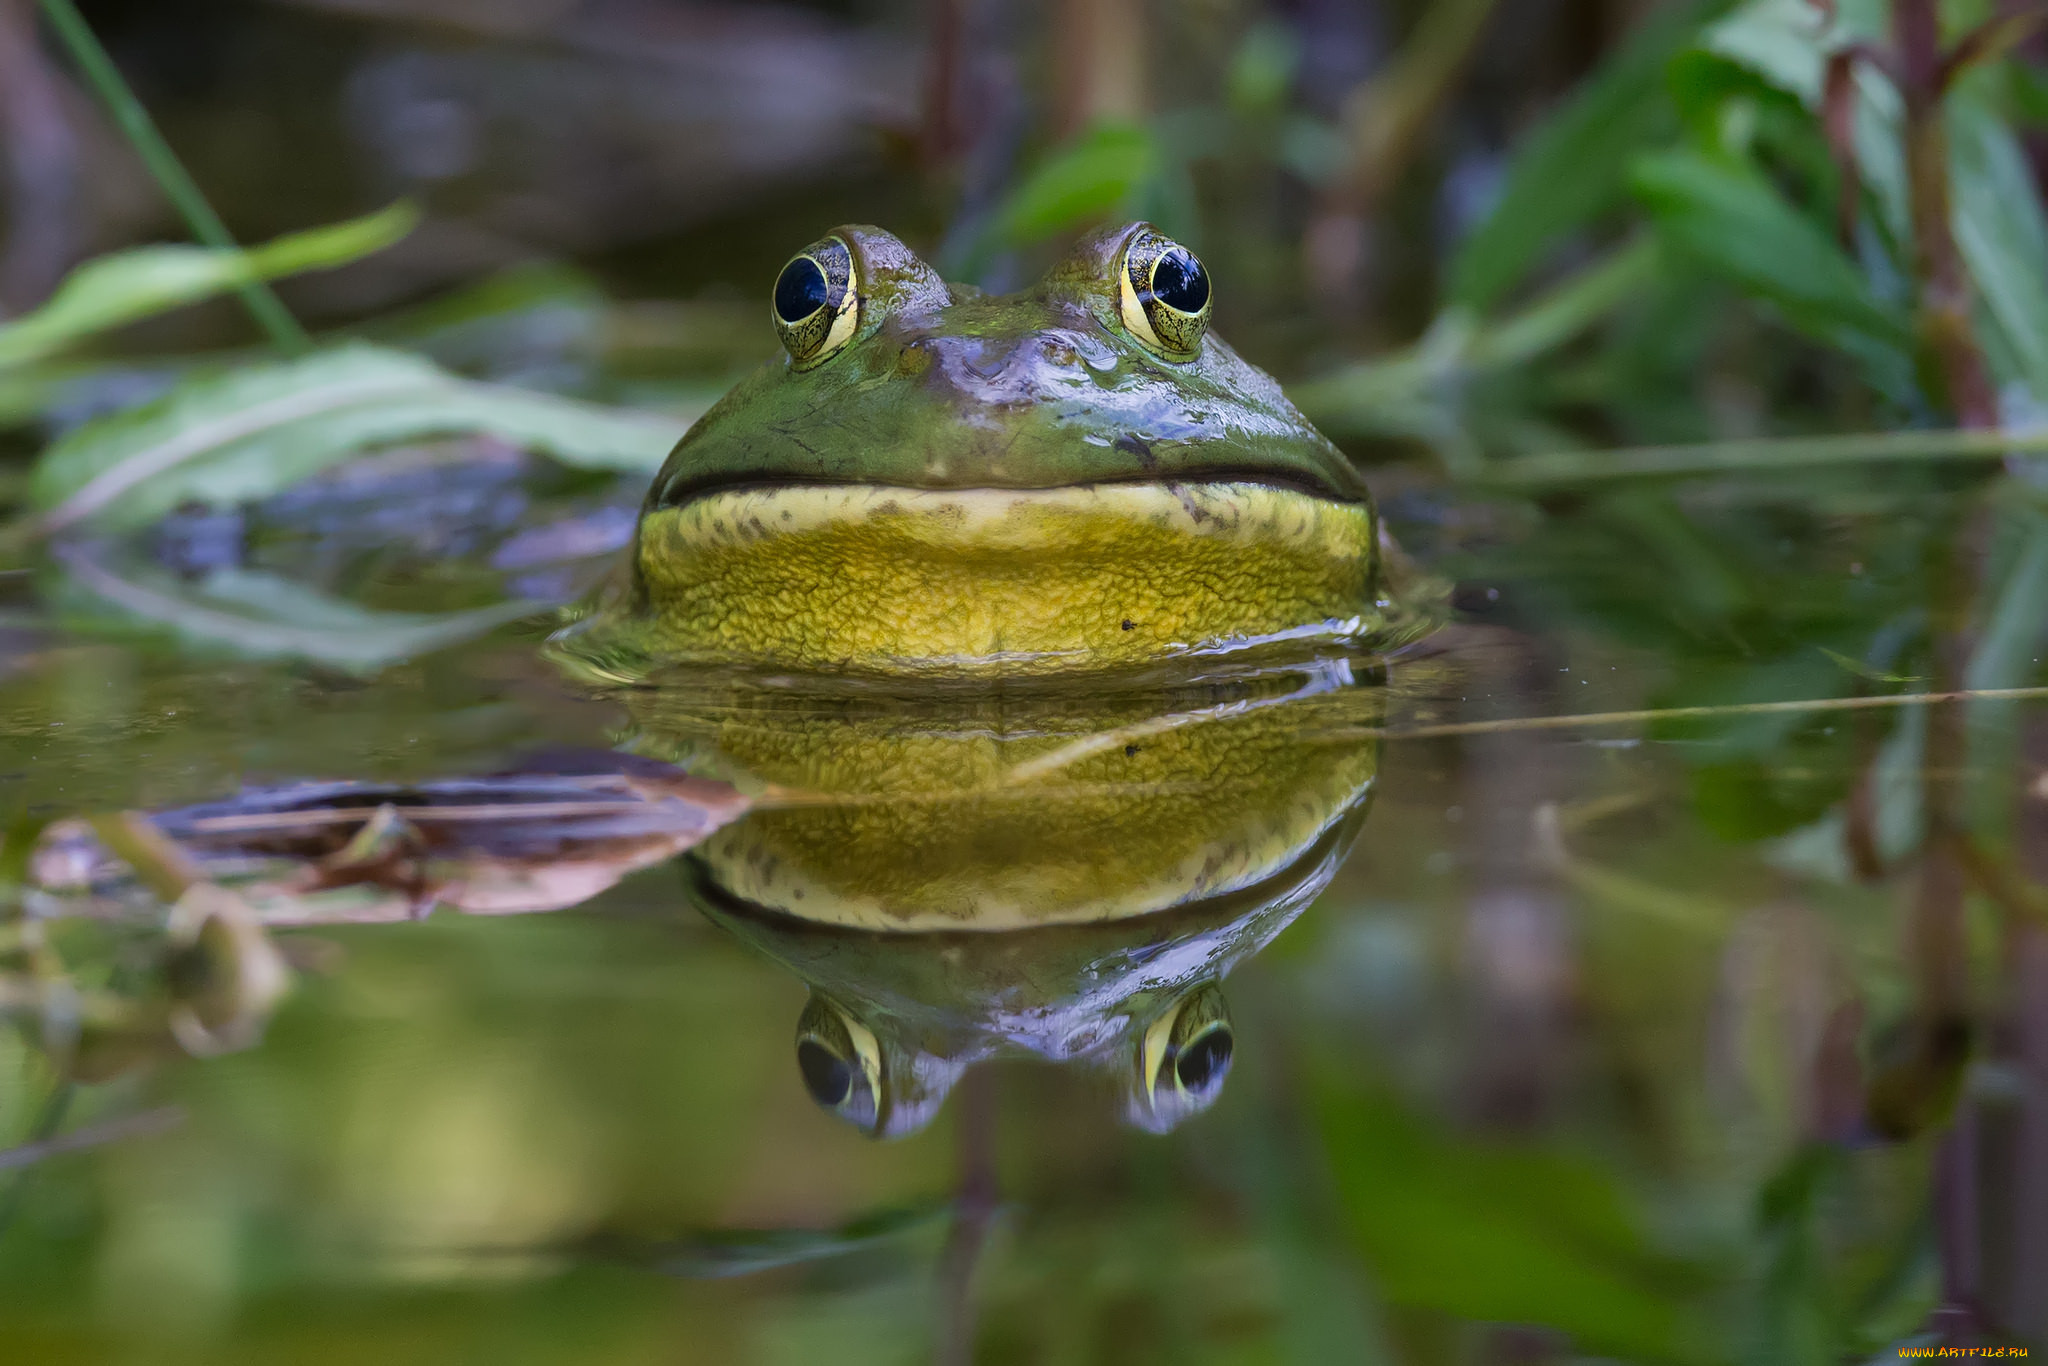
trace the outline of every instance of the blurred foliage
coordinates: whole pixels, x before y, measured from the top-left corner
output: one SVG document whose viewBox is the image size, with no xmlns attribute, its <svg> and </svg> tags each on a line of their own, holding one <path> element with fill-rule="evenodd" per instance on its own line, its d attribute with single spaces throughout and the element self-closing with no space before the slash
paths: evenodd
<svg viewBox="0 0 2048 1366">
<path fill-rule="evenodd" d="M 887 126 L 854 173 L 790 175 L 711 224 L 621 234 L 569 264 L 468 257 L 441 291 L 323 315 L 322 349 L 300 362 L 257 357 L 197 303 L 244 283 L 497 238 L 437 189 L 418 233 L 403 206 L 234 253 L 151 245 L 88 262 L 42 307 L 0 325 L 1 489 L 26 590 L 6 598 L 0 704 L 12 811 L 0 882 L 18 894 L 24 843 L 51 815 L 200 799 L 261 773 L 445 774 L 550 733 L 598 744 L 617 719 L 558 697 L 516 636 L 475 637 L 578 590 L 619 536 L 602 518 L 726 382 L 773 347 L 760 299 L 782 254 L 837 219 L 880 219 L 960 276 L 1007 287 L 1092 221 L 1145 215 L 1199 247 L 1216 272 L 1223 329 L 1377 474 L 1391 524 L 1430 568 L 1480 589 L 1470 620 L 1536 640 L 1547 689 L 1476 673 L 1418 687 L 1417 714 L 1452 695 L 1521 713 L 1893 696 L 1933 689 L 1959 617 L 1971 688 L 2038 684 L 2048 585 L 2038 430 L 2048 405 L 2048 236 L 2039 171 L 2048 92 L 2037 45 L 1987 43 L 1941 98 L 1950 217 L 1976 344 L 2012 442 L 1965 433 L 1928 337 L 1900 66 L 1883 0 L 1658 4 L 1569 79 L 1488 94 L 1536 25 L 1507 5 L 1418 140 L 1373 125 L 1372 83 L 1419 30 L 1419 6 L 1370 6 L 1387 49 L 1329 89 L 1307 7 L 1213 4 L 1144 26 L 1159 95 L 1136 112 L 1057 93 L 1076 57 L 1053 32 L 976 90 L 1029 95 L 951 154 Z M 1857 838 L 1895 875 L 1924 847 L 1928 716 L 1909 709 L 1669 718 L 1608 747 L 1574 746 L 1554 863 L 1517 891 L 1568 899 L 1563 1061 L 1517 1064 L 1545 1028 L 1487 1009 L 1539 974 L 1489 980 L 1478 944 L 1489 860 L 1531 841 L 1521 751 L 1412 742 L 1375 812 L 1365 855 L 1258 969 L 1240 1089 L 1168 1145 L 1091 1126 L 1094 1098 L 1045 1068 L 1005 1071 L 1003 1216 L 979 1283 L 985 1360 L 1830 1362 L 1871 1358 L 1923 1331 L 1940 1297 L 1931 1128 L 1964 1103 L 2006 1124 L 2015 1067 L 1917 1045 L 1906 881 L 1856 866 Z M 0 989 L 36 982 L 36 1028 L 0 1037 L 0 1144 L 182 1105 L 188 1126 L 0 1173 L 0 1333 L 8 1360 L 349 1358 L 403 1360 L 916 1360 L 925 1357 L 952 1134 L 863 1149 L 810 1114 L 782 1056 L 795 986 L 677 913 L 673 872 L 656 869 L 577 915 L 290 936 L 303 981 L 261 1051 L 69 1091 L 52 1061 L 98 1009 L 136 1011 L 153 1059 L 178 990 L 162 933 L 89 917 L 0 920 Z M 2026 855 L 2031 712 L 1981 697 L 1966 705 L 1965 828 L 1997 860 Z M 1969 972 L 2000 985 L 2023 921 L 1982 893 L 1969 900 Z M 496 23 L 539 45 L 546 3 L 443 17 L 432 43 L 492 56 Z M 1489 1063 L 1550 1096 L 1523 1126 L 1484 1120 Z M 1361 147 L 1400 147 L 1378 195 L 1327 213 Z M 790 41 L 789 97 L 857 56 Z M 1846 1118 L 1819 1114 L 1831 1066 L 1864 1082 Z M 1992 15 L 1983 4 L 1942 6 L 1951 45 Z M 508 445 L 549 459 L 515 466 L 516 499 L 488 474 Z M 1857 1014 L 1849 1064 L 1825 1051 L 1828 1022 Z M 1351 260 L 1310 230 L 1352 214 Z M 432 47 L 404 28 L 374 38 L 408 59 Z M 424 148 L 447 109 L 406 106 Z M 565 69 L 603 44 L 538 49 Z M 233 125 L 207 110 L 171 130 Z"/>
<path fill-rule="evenodd" d="M 139 248 L 95 260 L 71 275 L 45 305 L 24 317 L 0 325 L 0 366 L 16 366 L 39 360 L 112 329 L 231 291 L 242 283 L 346 264 L 383 248 L 402 238 L 417 222 L 417 211 L 404 203 L 363 219 L 291 235 L 245 252 L 185 246 Z"/>
</svg>

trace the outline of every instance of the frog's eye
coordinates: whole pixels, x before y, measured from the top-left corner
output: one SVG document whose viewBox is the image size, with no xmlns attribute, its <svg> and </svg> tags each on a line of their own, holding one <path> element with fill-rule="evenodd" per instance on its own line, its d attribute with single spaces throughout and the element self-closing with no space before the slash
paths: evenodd
<svg viewBox="0 0 2048 1366">
<path fill-rule="evenodd" d="M 1189 249 L 1153 231 L 1140 231 L 1126 245 L 1119 273 L 1122 319 L 1126 328 L 1150 349 L 1171 360 L 1189 361 L 1198 354 L 1211 312 L 1211 291 L 1208 272 Z"/>
<path fill-rule="evenodd" d="M 772 316 L 779 335 L 795 366 L 800 370 L 818 364 L 837 352 L 852 338 L 858 325 L 859 293 L 853 256 L 845 242 L 837 237 L 827 237 L 788 261 L 778 277 L 773 294 Z"/>
<path fill-rule="evenodd" d="M 873 1032 L 827 999 L 813 994 L 798 1022 L 797 1063 L 806 1089 L 817 1104 L 871 1133 L 877 1127 L 882 1089 L 881 1052 Z"/>
<path fill-rule="evenodd" d="M 1213 1023 L 1176 1052 L 1173 1062 L 1174 1082 L 1182 1091 L 1198 1096 L 1210 1093 L 1219 1088 L 1230 1067 L 1234 1050 L 1234 1036 L 1229 1026 L 1219 1021 Z"/>
<path fill-rule="evenodd" d="M 1139 1050 L 1137 1091 L 1129 1097 L 1128 1109 L 1134 1122 L 1160 1133 L 1212 1104 L 1222 1089 L 1234 1055 L 1234 1036 L 1220 990 L 1213 982 L 1200 985 L 1172 1004 L 1145 1028 Z"/>
</svg>

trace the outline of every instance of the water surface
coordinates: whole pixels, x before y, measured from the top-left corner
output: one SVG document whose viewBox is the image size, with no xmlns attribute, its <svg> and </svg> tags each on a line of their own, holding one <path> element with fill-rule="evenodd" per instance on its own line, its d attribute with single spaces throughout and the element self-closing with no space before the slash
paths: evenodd
<svg viewBox="0 0 2048 1366">
<path fill-rule="evenodd" d="M 2028 699 L 1935 703 L 1917 649 L 1938 599 L 1928 549 L 1979 535 L 1993 569 L 2025 562 L 2041 532 L 2023 509 L 1967 521 L 1973 496 L 1912 474 L 1584 488 L 1535 505 L 1394 487 L 1389 518 L 1428 570 L 1458 585 L 1450 624 L 1390 658 L 1326 649 L 1052 685 L 926 688 L 707 673 L 611 692 L 575 684 L 543 656 L 548 614 L 494 604 L 568 598 L 600 572 L 628 501 L 531 487 L 507 470 L 458 477 L 431 506 L 432 539 L 273 505 L 248 529 L 179 524 L 145 544 L 92 546 L 10 585 L 0 769 L 14 862 L 46 821 L 149 810 L 225 883 L 325 866 L 332 888 L 248 902 L 268 931 L 181 948 L 177 918 L 77 833 L 46 837 L 22 916 L 0 926 L 0 1265 L 0 1337 L 8 1361 L 834 1362 L 1839 1360 L 1978 1319 L 2048 1332 L 2048 955 L 2039 927 L 1985 891 L 2046 848 L 2048 732 Z M 193 821 L 297 807 L 498 806 L 427 853 L 346 823 L 274 839 L 264 867 Z M 1930 796 L 2014 832 L 1945 903 L 1917 855 Z M 309 584 L 376 616 L 325 630 L 345 652 L 308 659 L 269 593 Z M 2030 684 L 2038 627 L 2017 632 L 1974 687 Z M 235 974 L 270 952 L 292 977 L 274 1004 Z M 670 785 L 681 770 L 734 786 L 749 811 Z M 1962 737 L 1929 774 L 1930 734 Z"/>
</svg>

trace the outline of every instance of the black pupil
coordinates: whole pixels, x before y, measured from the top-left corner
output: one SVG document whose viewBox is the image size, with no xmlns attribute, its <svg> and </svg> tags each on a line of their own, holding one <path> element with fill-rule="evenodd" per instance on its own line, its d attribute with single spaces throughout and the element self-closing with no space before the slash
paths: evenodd
<svg viewBox="0 0 2048 1366">
<path fill-rule="evenodd" d="M 1188 251 L 1175 247 L 1159 258 L 1153 272 L 1152 291 L 1155 298 L 1178 311 L 1191 314 L 1200 312 L 1209 300 L 1210 288 L 1205 269 Z"/>
<path fill-rule="evenodd" d="M 1181 1084 L 1188 1091 L 1200 1091 L 1216 1080 L 1228 1069 L 1233 1049 L 1231 1035 L 1226 1029 L 1216 1029 L 1180 1052 L 1174 1068 Z"/>
<path fill-rule="evenodd" d="M 805 1039 L 798 1044 L 798 1063 L 807 1090 L 819 1104 L 829 1107 L 838 1106 L 846 1097 L 852 1085 L 852 1066 L 813 1040 Z"/>
<path fill-rule="evenodd" d="M 800 257 L 787 264 L 778 278 L 774 294 L 774 307 L 778 316 L 787 323 L 799 322 L 824 306 L 827 301 L 827 284 L 824 274 L 816 262 L 807 257 Z"/>
</svg>

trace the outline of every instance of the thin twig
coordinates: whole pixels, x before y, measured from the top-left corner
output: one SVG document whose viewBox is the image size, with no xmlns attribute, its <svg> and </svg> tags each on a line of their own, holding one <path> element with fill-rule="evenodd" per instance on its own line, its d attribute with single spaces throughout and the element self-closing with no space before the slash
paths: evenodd
<svg viewBox="0 0 2048 1366">
<path fill-rule="evenodd" d="M 2048 13 L 2035 7 L 1987 20 L 1961 38 L 1942 62 L 1940 79 L 1944 92 L 1972 67 L 1999 58 L 2028 39 L 2048 18 Z"/>
<path fill-rule="evenodd" d="M 1327 730 L 1319 733 L 1325 741 L 1367 738 L 1394 740 L 1423 739 L 1512 731 L 1582 729 L 1660 721 L 1785 713 L 1817 713 L 1931 705 L 1972 700 L 2048 700 L 2048 687 L 2013 688 L 1793 700 L 1771 702 L 1641 709 L 1600 713 L 1512 718 L 1408 727 L 1362 727 Z"/>
</svg>

